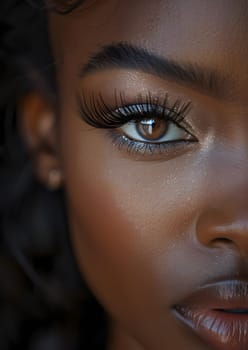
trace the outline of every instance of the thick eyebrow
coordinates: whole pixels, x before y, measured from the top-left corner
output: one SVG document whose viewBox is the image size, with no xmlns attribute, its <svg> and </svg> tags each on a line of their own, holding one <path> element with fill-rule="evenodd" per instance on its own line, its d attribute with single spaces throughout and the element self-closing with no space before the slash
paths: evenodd
<svg viewBox="0 0 248 350">
<path fill-rule="evenodd" d="M 110 69 L 124 69 L 140 71 L 154 75 L 167 80 L 186 85 L 215 97 L 223 97 L 227 86 L 226 81 L 218 72 L 190 63 L 182 63 L 160 56 L 148 51 L 147 49 L 137 47 L 130 44 L 121 42 L 120 43 L 104 46 L 99 52 L 92 56 L 86 64 L 81 67 L 79 74 L 80 78 L 83 78 L 95 72 Z"/>
</svg>

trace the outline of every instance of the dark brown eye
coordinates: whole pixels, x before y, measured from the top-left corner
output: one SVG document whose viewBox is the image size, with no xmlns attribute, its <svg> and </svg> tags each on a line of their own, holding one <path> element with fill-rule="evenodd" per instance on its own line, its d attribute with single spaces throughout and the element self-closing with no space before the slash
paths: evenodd
<svg viewBox="0 0 248 350">
<path fill-rule="evenodd" d="M 119 129 L 124 136 L 131 140 L 139 142 L 148 143 L 159 143 L 174 142 L 181 141 L 192 140 L 192 136 L 186 131 L 182 128 L 178 126 L 175 122 L 159 117 L 146 117 L 140 120 L 134 120 L 129 122 L 125 124 Z"/>
<path fill-rule="evenodd" d="M 165 135 L 168 130 L 169 124 L 169 122 L 163 119 L 159 118 L 146 118 L 136 123 L 136 129 L 140 136 L 148 141 L 154 141 L 158 140 Z"/>
</svg>

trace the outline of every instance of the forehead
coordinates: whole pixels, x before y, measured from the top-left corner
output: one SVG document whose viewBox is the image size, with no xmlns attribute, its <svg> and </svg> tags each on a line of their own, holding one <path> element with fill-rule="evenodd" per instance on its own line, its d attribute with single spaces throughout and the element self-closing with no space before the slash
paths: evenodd
<svg viewBox="0 0 248 350">
<path fill-rule="evenodd" d="M 213 1 L 203 0 L 156 0 L 152 1 L 148 0 L 86 0 L 85 4 L 68 16 L 50 15 L 50 28 L 55 55 L 64 57 L 65 62 L 71 62 L 75 65 L 81 65 L 103 45 L 123 41 L 138 45 L 165 57 L 187 62 L 196 62 L 200 65 L 221 69 L 224 73 L 247 85 L 248 81 L 248 66 L 247 62 L 248 50 L 247 30 L 248 26 L 248 2 L 244 0 L 217 0 Z"/>
</svg>

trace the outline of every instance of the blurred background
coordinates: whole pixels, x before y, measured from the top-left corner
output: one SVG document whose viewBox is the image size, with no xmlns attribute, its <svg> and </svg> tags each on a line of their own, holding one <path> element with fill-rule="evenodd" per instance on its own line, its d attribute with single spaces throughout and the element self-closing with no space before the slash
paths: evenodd
<svg viewBox="0 0 248 350">
<path fill-rule="evenodd" d="M 31 160 L 19 131 L 20 119 L 18 112 L 18 105 L 23 97 L 32 91 L 47 88 L 45 82 L 50 81 L 49 87 L 55 90 L 54 77 L 54 64 L 51 59 L 47 35 L 46 13 L 37 6 L 32 6 L 24 0 L 1 0 L 0 5 L 0 350 L 26 349 L 31 350 L 44 350 L 103 349 L 107 332 L 105 314 L 82 281 L 73 254 L 67 229 L 66 210 L 64 206 L 63 191 L 52 193 L 36 181 L 33 173 Z"/>
</svg>

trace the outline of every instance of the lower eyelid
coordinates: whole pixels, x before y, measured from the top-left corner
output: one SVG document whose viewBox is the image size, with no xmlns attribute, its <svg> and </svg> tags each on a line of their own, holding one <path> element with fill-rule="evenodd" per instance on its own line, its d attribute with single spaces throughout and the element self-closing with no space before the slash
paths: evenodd
<svg viewBox="0 0 248 350">
<path fill-rule="evenodd" d="M 129 139 L 124 135 L 120 133 L 117 129 L 109 129 L 105 130 L 107 138 L 117 150 L 119 152 L 125 157 L 136 160 L 145 161 L 149 161 L 168 160 L 174 158 L 192 150 L 196 147 L 197 142 L 189 141 L 188 140 L 175 142 L 155 143 L 154 144 L 136 141 Z"/>
</svg>

